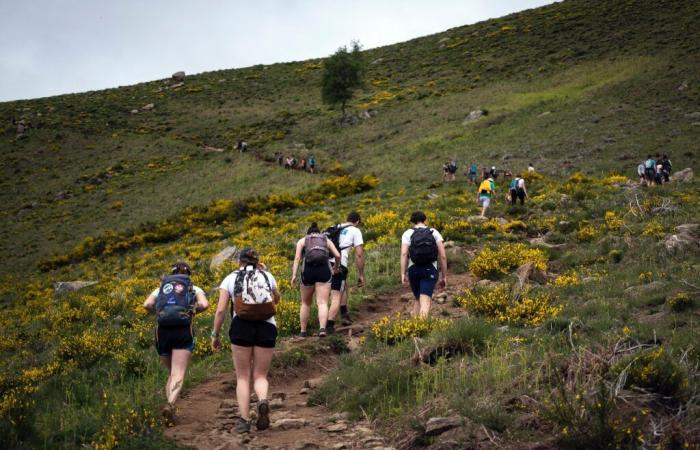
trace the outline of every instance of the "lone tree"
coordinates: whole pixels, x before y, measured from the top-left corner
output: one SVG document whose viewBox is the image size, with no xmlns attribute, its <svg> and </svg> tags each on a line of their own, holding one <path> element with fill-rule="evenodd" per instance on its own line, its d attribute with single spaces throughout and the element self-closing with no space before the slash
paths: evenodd
<svg viewBox="0 0 700 450">
<path fill-rule="evenodd" d="M 324 70 L 322 80 L 322 102 L 332 105 L 340 104 L 343 116 L 345 116 L 347 102 L 353 97 L 354 90 L 363 86 L 365 73 L 365 64 L 364 59 L 361 53 L 361 44 L 354 40 L 351 44 L 352 48 L 349 52 L 346 46 L 341 47 L 330 57 L 324 62 Z"/>
</svg>

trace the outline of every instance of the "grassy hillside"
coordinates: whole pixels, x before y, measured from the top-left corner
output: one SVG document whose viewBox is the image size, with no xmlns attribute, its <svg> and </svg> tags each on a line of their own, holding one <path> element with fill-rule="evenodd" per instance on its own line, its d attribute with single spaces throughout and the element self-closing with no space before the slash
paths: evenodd
<svg viewBox="0 0 700 450">
<path fill-rule="evenodd" d="M 161 80 L 96 92 L 0 104 L 0 143 L 5 157 L 1 168 L 3 309 L 0 426 L 5 447 L 164 447 L 156 416 L 162 377 L 151 348 L 152 323 L 139 306 L 170 262 L 185 257 L 196 269 L 195 283 L 212 290 L 231 266 L 210 272 L 209 259 L 226 245 L 256 243 L 281 281 L 284 301 L 279 318 L 283 336 L 297 331 L 298 294 L 288 284 L 293 242 L 312 219 L 328 225 L 356 207 L 363 215 L 369 257 L 367 298 L 397 289 L 397 240 L 412 208 L 426 208 L 433 224 L 465 251 L 451 254 L 453 270 L 481 270 L 469 265 L 484 246 L 523 242 L 546 233 L 548 242 L 566 247 L 541 251 L 558 281 L 533 288 L 532 296 L 548 308 L 512 312 L 482 308 L 488 294 L 510 302 L 495 284 L 488 292 L 468 291 L 455 300 L 477 318 L 466 326 L 455 322 L 453 340 L 474 340 L 473 348 L 434 367 L 417 367 L 396 374 L 386 368 L 406 359 L 412 348 L 377 329 L 362 351 L 347 358 L 342 374 L 360 391 L 370 380 L 352 368 L 367 367 L 386 375 L 385 385 L 403 388 L 370 398 L 342 395 L 327 385 L 316 400 L 381 420 L 398 416 L 402 433 L 416 427 L 413 411 L 458 412 L 477 427 L 484 425 L 506 443 L 543 442 L 568 446 L 598 423 L 591 446 L 665 444 L 672 438 L 697 444 L 697 299 L 698 255 L 691 250 L 669 255 L 657 243 L 677 225 L 698 220 L 698 182 L 644 190 L 627 184 L 641 158 L 651 152 L 669 152 L 675 168 L 697 167 L 700 105 L 699 4 L 689 1 L 568 1 L 365 52 L 369 80 L 352 105 L 356 112 L 375 108 L 377 115 L 348 127 L 338 125 L 339 113 L 320 104 L 321 59 L 190 75 L 183 86 L 172 89 L 173 81 Z M 478 211 L 471 186 L 440 184 L 442 162 L 455 156 L 462 167 L 471 160 L 520 172 L 531 161 L 545 177 L 529 180 L 532 199 L 526 209 L 497 203 L 494 213 L 506 221 L 474 225 L 463 220 Z M 204 339 L 198 340 L 192 382 L 229 365 L 225 355 L 210 355 Z M 276 154 L 315 155 L 322 173 L 285 172 L 272 162 Z M 53 281 L 93 278 L 99 284 L 81 292 L 55 297 Z M 630 438 L 618 425 L 632 417 L 627 403 L 648 411 Z M 12 117 L 33 123 L 25 139 L 16 139 Z M 608 389 L 623 371 L 631 381 L 613 394 Z M 247 139 L 252 151 L 242 155 L 232 149 L 236 139 Z M 478 108 L 489 113 L 478 121 L 463 125 L 465 116 Z M 660 281 L 642 294 L 624 294 L 626 288 Z M 211 313 L 197 319 L 203 336 L 210 331 Z M 447 339 L 437 330 L 426 338 L 430 346 Z M 663 424 L 661 436 L 649 435 L 651 421 Z M 656 370 L 672 368 L 650 381 L 641 374 Z M 480 277 L 510 280 L 487 270 Z M 414 445 L 431 445 L 418 434 Z"/>
</svg>

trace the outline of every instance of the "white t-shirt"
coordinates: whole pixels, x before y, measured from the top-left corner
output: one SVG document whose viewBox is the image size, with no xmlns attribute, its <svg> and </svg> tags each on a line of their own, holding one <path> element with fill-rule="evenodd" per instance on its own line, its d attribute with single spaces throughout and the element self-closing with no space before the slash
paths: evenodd
<svg viewBox="0 0 700 450">
<path fill-rule="evenodd" d="M 401 240 L 402 245 L 410 246 L 411 238 L 414 232 L 414 228 L 412 228 L 410 228 L 403 233 Z M 433 228 L 432 230 L 432 234 L 436 242 L 438 243 L 443 241 L 443 237 L 441 235 L 437 230 Z M 427 228 L 426 226 L 422 225 L 417 225 L 415 228 Z M 439 267 L 436 260 L 433 264 L 436 269 Z M 413 264 L 409 257 L 409 266 L 410 268 Z"/>
<path fill-rule="evenodd" d="M 194 289 L 195 294 L 204 293 L 204 291 L 200 288 L 197 286 L 193 286 L 193 291 Z M 160 289 L 160 287 L 157 287 L 151 294 L 151 296 L 153 296 L 157 297 L 159 293 Z"/>
<path fill-rule="evenodd" d="M 233 299 L 235 284 L 238 273 L 238 269 L 228 275 L 222 282 L 219 288 L 228 292 L 232 299 Z M 266 275 L 270 283 L 271 290 L 277 290 L 277 286 L 276 281 L 273 275 L 267 271 L 263 271 Z M 276 326 L 276 322 L 274 316 L 266 320 L 266 321 Z M 247 268 L 246 270 L 252 270 Z M 235 318 L 235 311 L 234 316 Z"/>
<path fill-rule="evenodd" d="M 337 249 L 341 252 L 341 265 L 348 267 L 348 262 L 350 249 L 358 246 L 363 245 L 363 239 L 361 231 L 356 227 L 347 223 L 340 225 L 342 226 L 348 226 L 340 232 L 339 240 L 340 248 L 344 250 Z"/>
</svg>

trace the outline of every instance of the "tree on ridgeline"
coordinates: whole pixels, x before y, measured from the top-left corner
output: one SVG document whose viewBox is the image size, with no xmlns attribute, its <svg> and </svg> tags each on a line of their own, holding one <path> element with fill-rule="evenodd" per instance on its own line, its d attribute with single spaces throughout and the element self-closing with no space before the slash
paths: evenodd
<svg viewBox="0 0 700 450">
<path fill-rule="evenodd" d="M 343 117 L 346 115 L 346 108 L 348 101 L 352 99 L 355 90 L 363 86 L 366 67 L 364 59 L 361 53 L 361 44 L 357 41 L 352 41 L 350 50 L 345 46 L 340 47 L 336 52 L 325 61 L 322 82 L 322 101 L 333 106 L 340 104 Z"/>
</svg>

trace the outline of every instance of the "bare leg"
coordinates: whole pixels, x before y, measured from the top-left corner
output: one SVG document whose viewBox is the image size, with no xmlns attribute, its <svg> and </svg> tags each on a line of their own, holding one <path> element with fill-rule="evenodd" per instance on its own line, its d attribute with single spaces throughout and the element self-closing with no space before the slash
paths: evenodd
<svg viewBox="0 0 700 450">
<path fill-rule="evenodd" d="M 420 303 L 419 299 L 414 299 L 413 305 L 412 309 L 411 314 L 412 317 L 416 317 L 419 315 L 420 311 Z"/>
<path fill-rule="evenodd" d="M 171 356 L 160 356 L 160 360 L 162 365 L 167 369 L 168 373 L 168 377 L 165 388 L 166 399 L 170 398 L 169 397 L 171 380 L 171 360 L 172 362 Z"/>
<path fill-rule="evenodd" d="M 250 385 L 251 363 L 251 359 L 253 355 L 253 347 L 245 347 L 231 344 L 236 377 L 236 394 L 240 415 L 245 420 L 250 420 Z"/>
<path fill-rule="evenodd" d="M 327 322 L 329 318 L 328 302 L 330 293 L 330 284 L 326 283 L 315 283 L 316 301 L 318 309 L 319 323 L 320 328 L 326 328 Z"/>
<path fill-rule="evenodd" d="M 305 332 L 307 328 L 310 312 L 313 294 L 314 292 L 314 287 L 310 287 L 302 286 L 300 290 L 301 294 L 300 317 L 300 328 L 302 332 Z"/>
<path fill-rule="evenodd" d="M 331 303 L 328 315 L 328 320 L 335 320 L 339 312 L 342 299 L 342 292 L 334 290 L 330 292 L 331 299 Z"/>
<path fill-rule="evenodd" d="M 268 394 L 269 384 L 267 379 L 267 375 L 270 367 L 274 349 L 272 348 L 265 348 L 255 346 L 257 347 L 253 347 L 253 371 L 254 389 L 259 400 L 264 400 L 268 398 Z"/>
<path fill-rule="evenodd" d="M 418 302 L 414 302 L 414 308 L 419 303 L 419 314 L 421 318 L 428 318 L 431 304 L 431 297 L 426 295 L 421 294 Z"/>
<path fill-rule="evenodd" d="M 169 388 L 167 394 L 167 399 L 170 404 L 174 404 L 178 398 L 184 382 L 184 379 L 188 364 L 191 357 L 191 351 L 180 349 L 173 349 L 171 360 L 172 360 L 169 381 Z"/>
</svg>

